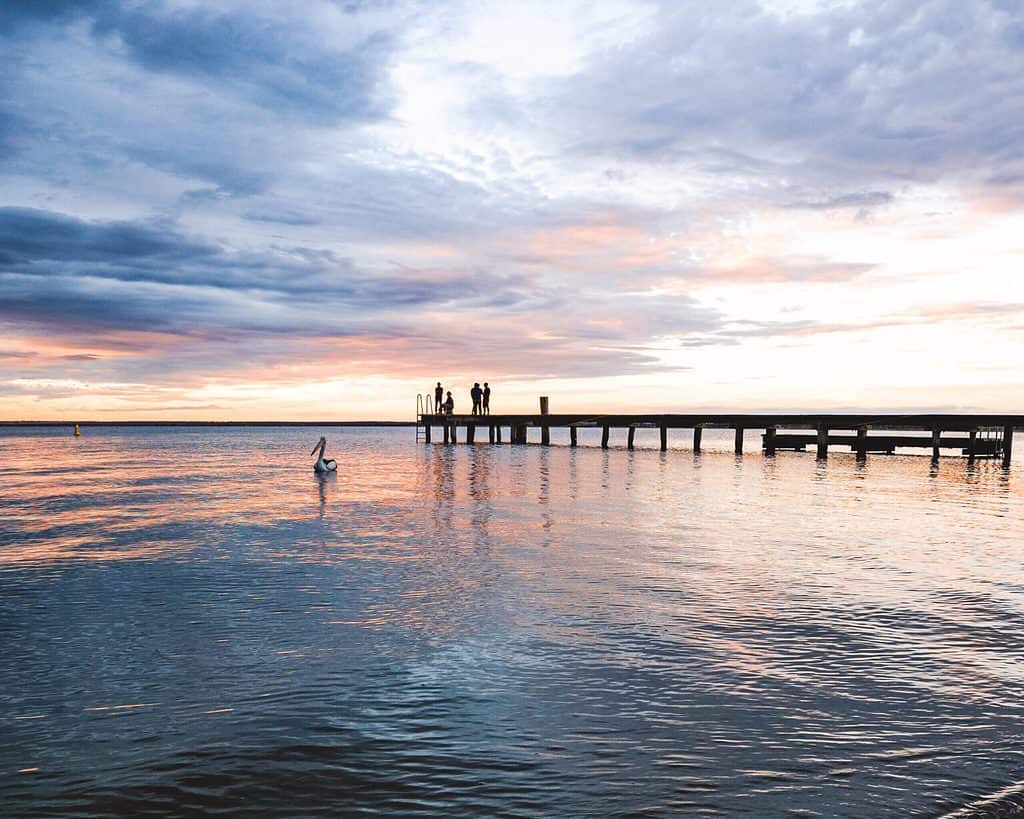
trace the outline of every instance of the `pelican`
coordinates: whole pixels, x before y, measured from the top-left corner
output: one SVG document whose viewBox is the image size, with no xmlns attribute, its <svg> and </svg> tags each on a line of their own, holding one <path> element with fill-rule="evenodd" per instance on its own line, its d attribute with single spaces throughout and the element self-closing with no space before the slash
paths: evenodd
<svg viewBox="0 0 1024 819">
<path fill-rule="evenodd" d="M 314 447 L 310 454 L 311 456 L 319 450 L 319 455 L 317 460 L 313 467 L 315 472 L 319 474 L 324 474 L 337 470 L 337 462 L 333 459 L 325 459 L 324 454 L 326 446 L 326 438 L 322 436 Z"/>
</svg>

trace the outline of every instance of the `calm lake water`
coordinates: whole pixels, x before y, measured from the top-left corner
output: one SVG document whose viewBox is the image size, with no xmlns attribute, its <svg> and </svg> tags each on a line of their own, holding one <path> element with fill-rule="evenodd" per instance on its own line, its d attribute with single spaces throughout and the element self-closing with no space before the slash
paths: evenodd
<svg viewBox="0 0 1024 819">
<path fill-rule="evenodd" d="M 731 456 L 731 434 L 705 433 L 705 452 L 657 452 L 657 431 L 641 432 L 637 449 L 416 445 L 412 429 L 89 429 L 77 440 L 65 430 L 0 430 L 0 812 L 3 816 L 96 815 L 344 816 L 366 814 L 442 816 L 989 816 L 1024 803 L 1024 468 L 946 458 L 936 468 L 923 456 L 870 457 L 864 466 L 842 453 L 821 464 L 808 454 L 759 455 Z M 322 432 L 340 472 L 322 481 L 313 475 L 308 451 Z"/>
</svg>

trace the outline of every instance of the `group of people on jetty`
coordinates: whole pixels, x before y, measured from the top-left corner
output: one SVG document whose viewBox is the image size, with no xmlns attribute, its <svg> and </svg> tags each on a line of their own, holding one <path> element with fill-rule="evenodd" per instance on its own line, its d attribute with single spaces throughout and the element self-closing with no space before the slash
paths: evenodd
<svg viewBox="0 0 1024 819">
<path fill-rule="evenodd" d="M 472 415 L 489 415 L 491 390 L 488 383 L 484 382 L 483 387 L 476 381 L 470 391 L 472 406 Z M 435 412 L 451 415 L 454 411 L 454 399 L 450 390 L 446 392 L 439 381 L 434 389 L 435 405 Z"/>
</svg>

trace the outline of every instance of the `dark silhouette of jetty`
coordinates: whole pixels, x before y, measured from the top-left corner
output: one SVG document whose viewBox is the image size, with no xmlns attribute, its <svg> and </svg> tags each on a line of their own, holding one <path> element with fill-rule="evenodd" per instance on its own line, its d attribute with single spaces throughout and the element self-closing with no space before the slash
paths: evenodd
<svg viewBox="0 0 1024 819">
<path fill-rule="evenodd" d="M 435 413 L 429 402 L 418 402 L 417 439 L 432 442 L 432 429 L 439 426 L 444 443 L 456 443 L 460 437 L 467 443 L 475 443 L 477 428 L 487 428 L 489 444 L 502 443 L 504 427 L 509 430 L 508 443 L 527 444 L 529 428 L 539 429 L 539 444 L 549 445 L 551 428 L 568 428 L 571 446 L 576 446 L 578 428 L 601 428 L 601 448 L 608 448 L 611 430 L 627 430 L 626 447 L 633 449 L 636 429 L 660 429 L 660 450 L 668 449 L 668 430 L 692 429 L 693 452 L 700 453 L 703 429 L 734 429 L 735 453 L 742 455 L 746 430 L 763 430 L 761 448 L 766 456 L 774 456 L 778 450 L 804 451 L 812 445 L 819 459 L 826 459 L 830 446 L 847 446 L 862 459 L 869 453 L 894 453 L 897 448 L 931 448 L 933 460 L 939 459 L 941 450 L 959 450 L 971 461 L 977 458 L 999 458 L 1007 468 L 1011 461 L 1014 429 L 1024 429 L 1024 414 L 880 414 L 750 413 L 620 414 L 573 413 L 549 414 L 547 398 L 541 398 L 541 410 L 538 414 L 447 415 Z"/>
</svg>

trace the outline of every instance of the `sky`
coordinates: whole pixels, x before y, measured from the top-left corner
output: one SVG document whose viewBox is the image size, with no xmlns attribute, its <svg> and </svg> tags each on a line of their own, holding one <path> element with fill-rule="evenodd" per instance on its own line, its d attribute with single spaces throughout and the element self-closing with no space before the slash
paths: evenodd
<svg viewBox="0 0 1024 819">
<path fill-rule="evenodd" d="M 441 380 L 466 410 L 473 381 L 490 382 L 494 411 L 534 411 L 542 394 L 557 411 L 681 412 L 707 410 L 1024 411 L 1024 0 L 599 2 L 184 0 L 3 0 L 0 14 L 0 420 L 297 420 L 412 419 L 416 397 Z"/>
</svg>

